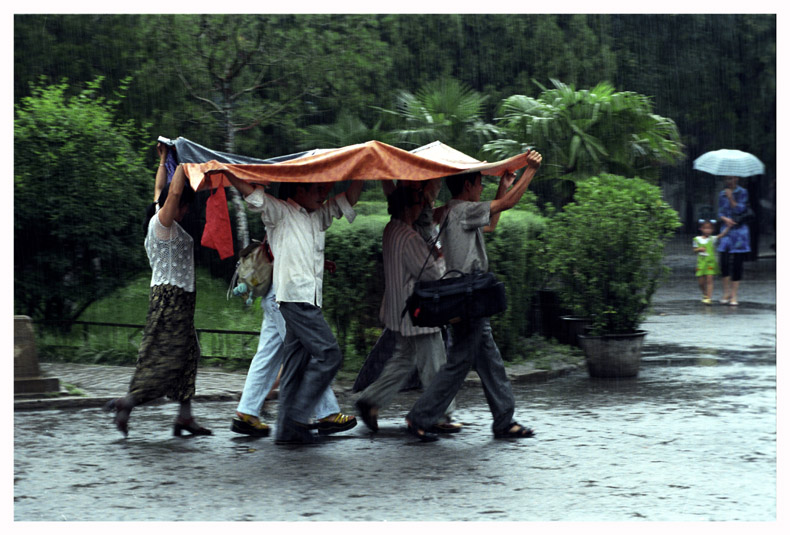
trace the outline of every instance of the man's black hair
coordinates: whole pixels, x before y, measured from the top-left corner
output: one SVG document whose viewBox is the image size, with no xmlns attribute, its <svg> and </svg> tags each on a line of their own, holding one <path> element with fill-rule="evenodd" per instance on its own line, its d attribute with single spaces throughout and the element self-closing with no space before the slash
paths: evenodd
<svg viewBox="0 0 790 535">
<path fill-rule="evenodd" d="M 465 182 L 469 182 L 470 184 L 474 184 L 478 176 L 482 176 L 480 172 L 469 172 L 448 176 L 445 181 L 452 196 L 455 197 L 459 195 L 463 192 Z"/>
<path fill-rule="evenodd" d="M 303 189 L 307 190 L 313 184 L 309 183 L 289 182 L 281 182 L 278 188 L 277 197 L 281 200 L 286 200 L 290 198 L 294 198 L 297 193 L 297 188 L 301 187 Z"/>
<path fill-rule="evenodd" d="M 421 202 L 422 198 L 422 192 L 413 188 L 405 186 L 399 186 L 387 197 L 388 209 L 388 213 L 395 218 L 400 218 L 404 211 L 408 208 Z"/>
</svg>

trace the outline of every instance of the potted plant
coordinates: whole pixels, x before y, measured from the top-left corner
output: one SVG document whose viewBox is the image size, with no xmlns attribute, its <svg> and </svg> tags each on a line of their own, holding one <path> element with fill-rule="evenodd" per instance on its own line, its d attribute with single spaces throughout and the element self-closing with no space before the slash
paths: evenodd
<svg viewBox="0 0 790 535">
<path fill-rule="evenodd" d="M 641 179 L 602 174 L 579 182 L 573 199 L 550 225 L 551 231 L 547 241 L 548 262 L 551 270 L 561 282 L 559 293 L 562 304 L 576 315 L 590 318 L 586 333 L 577 337 L 585 354 L 590 375 L 598 377 L 624 377 L 637 375 L 641 358 L 641 346 L 646 332 L 639 329 L 649 307 L 655 290 L 669 270 L 662 262 L 665 243 L 680 224 L 677 213 L 661 198 L 661 189 Z"/>
</svg>

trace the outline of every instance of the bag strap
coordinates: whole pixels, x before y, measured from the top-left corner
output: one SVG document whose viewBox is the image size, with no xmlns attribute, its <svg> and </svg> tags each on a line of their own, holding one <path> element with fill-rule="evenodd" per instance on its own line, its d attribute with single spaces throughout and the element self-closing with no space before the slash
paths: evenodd
<svg viewBox="0 0 790 535">
<path fill-rule="evenodd" d="M 417 281 L 419 281 L 424 270 L 436 244 L 437 243 L 442 232 L 446 226 L 449 219 L 449 208 L 443 222 L 437 234 L 431 241 L 428 254 L 422 266 L 417 278 Z M 404 308 L 401 315 L 401 319 L 405 316 L 408 310 L 408 303 Z M 448 274 L 446 273 L 441 278 Z"/>
<path fill-rule="evenodd" d="M 449 216 L 450 210 L 448 209 L 443 222 L 436 236 L 432 239 L 432 243 L 430 243 L 429 251 L 418 275 L 417 280 L 419 281 L 423 272 L 432 253 L 434 248 L 438 242 L 441 234 L 446 227 L 449 220 Z"/>
</svg>

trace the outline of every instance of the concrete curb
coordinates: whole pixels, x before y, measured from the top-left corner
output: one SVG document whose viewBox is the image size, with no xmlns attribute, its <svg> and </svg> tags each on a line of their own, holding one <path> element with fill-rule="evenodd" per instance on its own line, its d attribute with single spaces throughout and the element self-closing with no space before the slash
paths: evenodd
<svg viewBox="0 0 790 535">
<path fill-rule="evenodd" d="M 14 411 L 47 410 L 72 409 L 101 408 L 109 401 L 117 398 L 119 396 L 73 396 L 63 397 L 42 398 L 19 400 L 14 400 Z M 198 401 L 237 401 L 241 395 L 236 393 L 232 394 L 213 394 L 195 395 L 193 400 Z M 150 402 L 146 405 L 152 405 L 168 403 L 169 401 L 163 399 Z"/>
<path fill-rule="evenodd" d="M 102 408 L 109 401 L 119 396 L 80 396 L 62 395 L 60 396 L 20 399 L 14 399 L 14 411 L 20 411 Z M 554 370 L 508 370 L 508 376 L 512 384 L 524 384 L 544 382 L 568 375 L 580 367 L 575 365 L 567 365 Z M 226 392 L 215 392 L 204 394 L 196 394 L 193 399 L 198 402 L 235 401 L 240 400 L 241 392 L 228 391 Z M 469 376 L 465 381 L 464 386 L 480 386 L 480 380 L 476 373 L 470 372 Z M 351 385 L 339 384 L 335 383 L 335 388 L 345 396 L 351 396 Z M 170 402 L 164 399 L 151 402 L 150 404 L 162 404 Z"/>
</svg>

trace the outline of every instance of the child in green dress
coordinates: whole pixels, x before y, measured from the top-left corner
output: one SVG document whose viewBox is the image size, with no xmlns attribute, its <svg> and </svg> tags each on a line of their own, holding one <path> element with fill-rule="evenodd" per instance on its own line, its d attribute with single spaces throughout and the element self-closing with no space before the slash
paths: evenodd
<svg viewBox="0 0 790 535">
<path fill-rule="evenodd" d="M 719 235 L 713 236 L 716 220 L 710 220 L 700 219 L 699 221 L 701 236 L 696 236 L 693 240 L 693 250 L 697 255 L 696 277 L 698 278 L 699 285 L 703 295 L 702 302 L 707 305 L 712 304 L 713 282 L 714 276 L 720 273 L 718 264 L 715 253 L 716 242 L 730 230 L 729 224 Z"/>
</svg>

